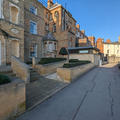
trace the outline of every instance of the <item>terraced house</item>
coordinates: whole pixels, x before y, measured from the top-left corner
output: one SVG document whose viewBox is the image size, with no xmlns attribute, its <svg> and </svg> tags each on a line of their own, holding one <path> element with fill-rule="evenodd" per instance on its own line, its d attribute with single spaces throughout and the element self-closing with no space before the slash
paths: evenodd
<svg viewBox="0 0 120 120">
<path fill-rule="evenodd" d="M 22 0 L 0 0 L 0 65 L 2 65 L 9 64 L 12 55 L 18 57 L 20 57 L 23 61 L 24 59 L 24 1 Z"/>
</svg>

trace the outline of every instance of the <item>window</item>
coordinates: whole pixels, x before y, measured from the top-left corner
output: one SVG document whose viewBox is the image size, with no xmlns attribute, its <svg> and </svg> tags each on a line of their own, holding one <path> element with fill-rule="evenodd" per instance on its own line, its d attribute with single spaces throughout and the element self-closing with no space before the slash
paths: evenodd
<svg viewBox="0 0 120 120">
<path fill-rule="evenodd" d="M 30 21 L 30 33 L 35 34 L 37 34 L 37 26 L 36 22 Z"/>
<path fill-rule="evenodd" d="M 37 45 L 36 44 L 32 44 L 30 47 L 30 57 L 32 58 L 33 57 L 37 57 Z"/>
<path fill-rule="evenodd" d="M 47 12 L 46 15 L 47 20 L 49 16 Z"/>
<path fill-rule="evenodd" d="M 45 30 L 48 31 L 49 29 L 49 24 L 45 23 Z"/>
<path fill-rule="evenodd" d="M 18 24 L 18 17 L 19 11 L 17 7 L 13 6 L 11 6 L 10 9 L 10 21 L 16 24 Z"/>
<path fill-rule="evenodd" d="M 30 12 L 36 15 L 37 15 L 37 8 L 33 7 L 35 6 L 30 6 Z"/>
<path fill-rule="evenodd" d="M 53 27 L 53 32 L 56 32 L 56 24 L 54 22 Z"/>
<path fill-rule="evenodd" d="M 52 14 L 50 14 L 50 22 L 52 19 Z"/>
<path fill-rule="evenodd" d="M 109 54 L 109 50 L 107 50 L 107 54 Z"/>
</svg>

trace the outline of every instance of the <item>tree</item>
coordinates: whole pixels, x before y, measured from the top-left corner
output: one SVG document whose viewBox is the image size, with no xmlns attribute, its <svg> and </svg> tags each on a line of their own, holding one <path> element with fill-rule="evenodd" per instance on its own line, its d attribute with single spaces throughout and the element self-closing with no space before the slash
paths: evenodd
<svg viewBox="0 0 120 120">
<path fill-rule="evenodd" d="M 69 61 L 69 52 L 67 48 L 63 47 L 60 49 L 60 50 L 59 54 L 62 55 L 68 55 L 67 60 L 68 63 Z"/>
</svg>

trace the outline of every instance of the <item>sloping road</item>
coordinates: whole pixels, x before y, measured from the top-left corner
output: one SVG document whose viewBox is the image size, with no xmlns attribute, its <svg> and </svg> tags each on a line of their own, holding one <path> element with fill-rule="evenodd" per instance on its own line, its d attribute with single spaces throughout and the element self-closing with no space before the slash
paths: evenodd
<svg viewBox="0 0 120 120">
<path fill-rule="evenodd" d="M 110 65 L 105 65 L 100 68 L 96 68 L 92 70 L 88 73 L 83 76 L 76 81 L 74 82 L 66 88 L 61 91 L 51 98 L 43 103 L 39 105 L 31 111 L 27 112 L 17 119 L 18 120 L 120 120 L 120 72 L 115 65 L 109 64 Z"/>
</svg>

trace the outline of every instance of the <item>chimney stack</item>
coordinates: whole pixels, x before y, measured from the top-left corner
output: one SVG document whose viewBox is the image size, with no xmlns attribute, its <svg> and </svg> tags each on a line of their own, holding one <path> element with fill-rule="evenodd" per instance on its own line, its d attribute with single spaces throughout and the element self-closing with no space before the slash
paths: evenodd
<svg viewBox="0 0 120 120">
<path fill-rule="evenodd" d="M 53 0 L 48 0 L 47 5 L 48 5 L 47 8 L 49 9 L 53 4 Z"/>
</svg>

